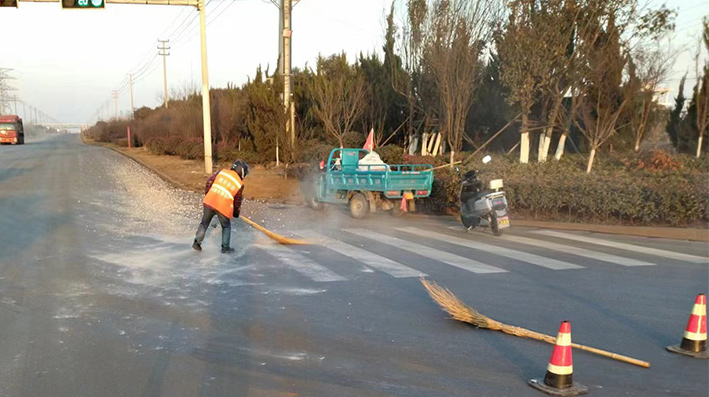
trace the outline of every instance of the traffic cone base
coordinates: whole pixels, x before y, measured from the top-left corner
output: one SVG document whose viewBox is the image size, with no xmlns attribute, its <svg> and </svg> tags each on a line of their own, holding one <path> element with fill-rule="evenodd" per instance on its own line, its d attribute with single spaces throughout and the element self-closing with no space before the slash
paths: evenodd
<svg viewBox="0 0 709 397">
<path fill-rule="evenodd" d="M 532 387 L 547 394 L 555 396 L 573 396 L 588 393 L 588 388 L 580 384 L 573 382 L 573 370 L 570 323 L 564 320 L 561 324 L 552 354 L 548 365 L 546 374 L 544 379 L 532 379 L 527 383 Z"/>
<path fill-rule="evenodd" d="M 699 359 L 709 359 L 709 350 L 699 351 L 697 352 L 690 350 L 683 349 L 681 345 L 674 345 L 672 346 L 668 346 L 666 349 L 671 352 L 691 357 Z"/>
<path fill-rule="evenodd" d="M 683 339 L 679 345 L 668 346 L 667 350 L 671 352 L 680 354 L 700 359 L 709 359 L 709 352 L 707 349 L 707 337 L 706 298 L 706 294 L 698 294 L 687 324 Z"/>
<path fill-rule="evenodd" d="M 532 387 L 545 393 L 554 396 L 560 396 L 564 397 L 573 396 L 584 394 L 590 393 L 587 387 L 576 382 L 573 382 L 570 387 L 562 389 L 552 387 L 548 386 L 544 383 L 544 379 L 532 379 L 527 383 Z"/>
</svg>

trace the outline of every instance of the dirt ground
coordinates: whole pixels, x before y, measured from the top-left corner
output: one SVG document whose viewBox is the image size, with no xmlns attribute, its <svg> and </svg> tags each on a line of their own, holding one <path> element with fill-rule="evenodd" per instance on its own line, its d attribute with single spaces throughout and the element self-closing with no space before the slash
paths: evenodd
<svg viewBox="0 0 709 397">
<path fill-rule="evenodd" d="M 85 140 L 86 143 L 110 148 L 120 152 L 134 159 L 160 174 L 175 184 L 189 190 L 202 192 L 208 175 L 204 171 L 204 162 L 200 160 L 185 160 L 177 156 L 157 155 L 150 153 L 145 147 L 128 149 L 111 144 L 92 142 Z M 290 178 L 286 179 L 283 168 L 268 168 L 261 165 L 253 165 L 245 185 L 244 195 L 247 200 L 262 200 L 289 203 L 302 203 L 303 199 L 297 180 Z M 231 164 L 219 164 L 220 168 L 227 167 Z"/>
</svg>

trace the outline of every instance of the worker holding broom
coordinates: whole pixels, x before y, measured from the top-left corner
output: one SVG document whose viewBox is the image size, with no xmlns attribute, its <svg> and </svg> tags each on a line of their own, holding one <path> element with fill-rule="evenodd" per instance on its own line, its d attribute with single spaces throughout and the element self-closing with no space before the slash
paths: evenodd
<svg viewBox="0 0 709 397">
<path fill-rule="evenodd" d="M 213 174 L 207 181 L 205 189 L 205 197 L 203 201 L 203 215 L 192 246 L 197 252 L 202 250 L 201 244 L 205 238 L 206 232 L 212 219 L 216 215 L 222 228 L 222 234 L 221 253 L 231 253 L 235 250 L 230 247 L 231 231 L 231 218 L 239 218 L 242 201 L 244 185 L 243 181 L 249 172 L 249 165 L 241 159 L 236 159 L 230 169 L 224 169 Z"/>
</svg>

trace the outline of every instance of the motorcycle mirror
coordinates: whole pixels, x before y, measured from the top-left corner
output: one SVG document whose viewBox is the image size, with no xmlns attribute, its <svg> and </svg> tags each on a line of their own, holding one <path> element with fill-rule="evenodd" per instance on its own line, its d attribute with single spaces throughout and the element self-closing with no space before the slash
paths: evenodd
<svg viewBox="0 0 709 397">
<path fill-rule="evenodd" d="M 485 164 L 489 163 L 492 159 L 493 158 L 489 155 L 487 155 L 483 158 L 482 162 Z"/>
</svg>

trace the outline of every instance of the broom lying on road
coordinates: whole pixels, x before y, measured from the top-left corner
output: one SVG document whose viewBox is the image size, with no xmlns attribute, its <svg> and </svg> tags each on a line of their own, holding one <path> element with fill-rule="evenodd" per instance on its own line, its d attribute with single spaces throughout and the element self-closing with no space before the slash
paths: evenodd
<svg viewBox="0 0 709 397">
<path fill-rule="evenodd" d="M 241 219 L 258 230 L 264 233 L 271 238 L 281 244 L 290 245 L 306 245 L 310 244 L 308 241 L 288 238 L 275 233 L 268 230 L 262 226 L 258 224 L 243 216 L 239 217 Z"/>
<path fill-rule="evenodd" d="M 539 333 L 519 327 L 504 324 L 483 315 L 473 308 L 468 306 L 457 298 L 450 290 L 442 288 L 434 282 L 430 282 L 421 277 L 421 282 L 427 290 L 432 299 L 441 306 L 442 309 L 450 314 L 453 319 L 463 322 L 468 323 L 480 328 L 484 328 L 503 332 L 512 335 L 539 340 L 552 344 L 556 344 L 556 338 L 552 336 Z M 574 343 L 571 343 L 572 347 L 614 359 L 646 368 L 650 368 L 650 363 L 629 357 L 598 349 Z"/>
</svg>

